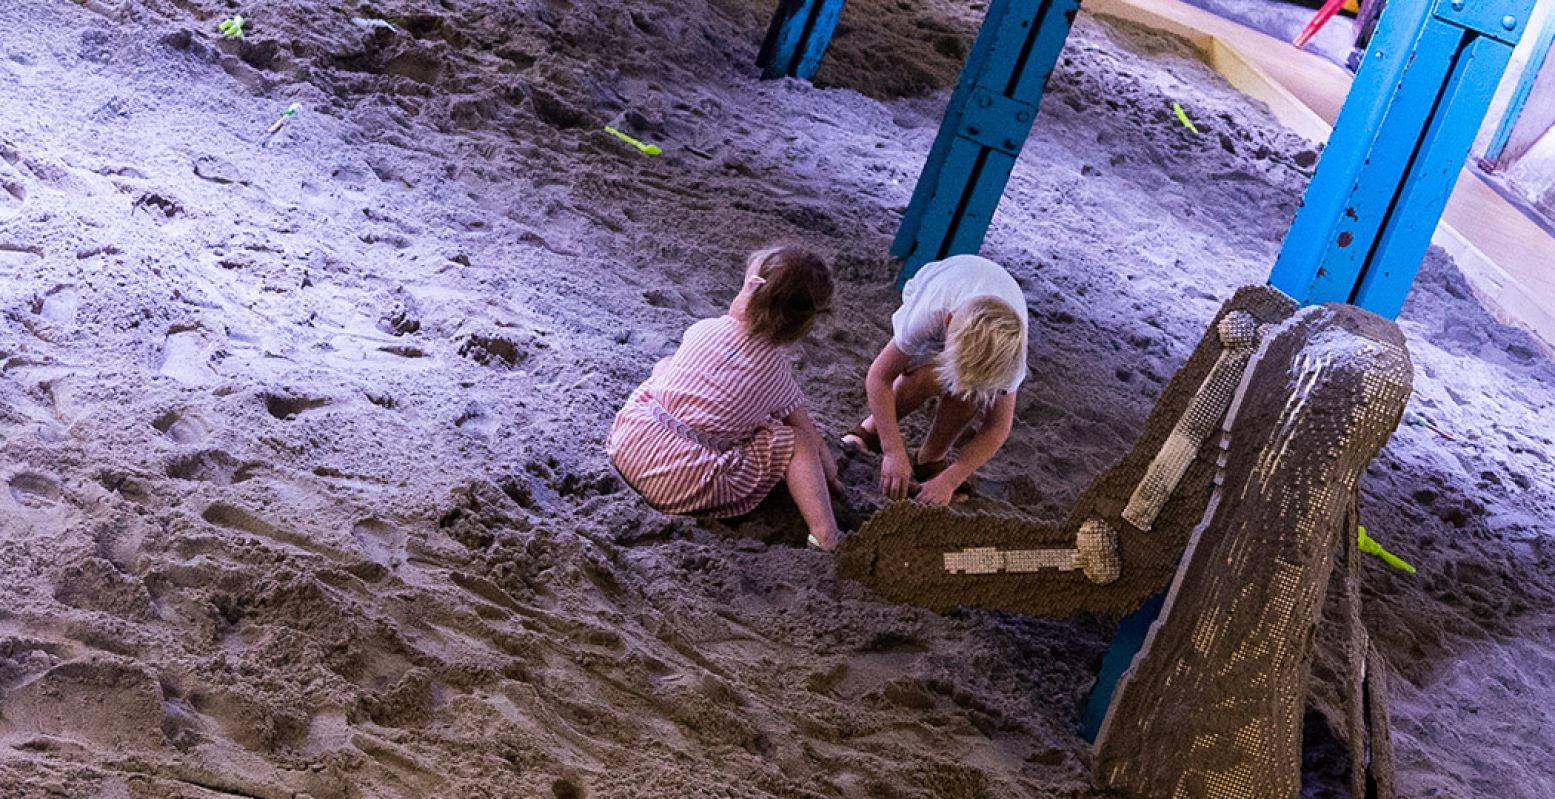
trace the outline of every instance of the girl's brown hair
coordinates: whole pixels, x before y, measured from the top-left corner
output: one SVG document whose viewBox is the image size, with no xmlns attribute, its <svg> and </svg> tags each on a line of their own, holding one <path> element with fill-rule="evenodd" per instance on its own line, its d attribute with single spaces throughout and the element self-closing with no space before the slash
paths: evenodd
<svg viewBox="0 0 1555 799">
<path fill-rule="evenodd" d="M 784 345 L 800 340 L 810 331 L 818 315 L 829 312 L 833 289 L 831 272 L 822 259 L 809 251 L 792 247 L 774 247 L 754 252 L 747 261 L 747 269 L 755 266 L 754 274 L 764 281 L 751 293 L 746 310 L 746 327 L 750 334 L 776 345 Z"/>
</svg>

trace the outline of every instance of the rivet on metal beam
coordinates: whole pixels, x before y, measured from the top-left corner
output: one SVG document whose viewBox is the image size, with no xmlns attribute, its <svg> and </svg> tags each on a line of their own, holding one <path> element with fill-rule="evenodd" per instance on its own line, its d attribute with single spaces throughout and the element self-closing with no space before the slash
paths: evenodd
<svg viewBox="0 0 1555 799">
<path fill-rule="evenodd" d="M 1502 18 L 1502 25 L 1506 30 L 1511 31 L 1517 27 L 1518 21 L 1513 15 L 1507 15 Z"/>
</svg>

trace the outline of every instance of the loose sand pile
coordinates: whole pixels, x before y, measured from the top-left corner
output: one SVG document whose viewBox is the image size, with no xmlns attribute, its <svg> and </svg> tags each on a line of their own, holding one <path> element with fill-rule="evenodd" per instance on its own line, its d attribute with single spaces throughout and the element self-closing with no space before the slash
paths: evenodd
<svg viewBox="0 0 1555 799">
<path fill-rule="evenodd" d="M 799 374 L 823 427 L 843 431 L 862 414 L 864 366 L 886 337 L 894 268 L 884 255 L 982 10 L 934 0 L 852 0 L 819 84 L 758 81 L 751 63 L 770 10 L 768 0 L 454 0 L 350 6 L 293 0 L 252 2 L 246 41 L 218 41 L 213 29 L 233 9 L 214 0 L 18 0 L 0 10 L 0 483 L 0 795 L 94 797 L 1090 796 L 1076 716 L 1110 632 L 1101 618 L 1054 623 L 977 611 L 939 616 L 886 603 L 835 577 L 829 557 L 792 547 L 795 526 L 781 501 L 734 527 L 659 516 L 622 487 L 600 452 L 613 409 L 694 319 L 718 313 L 734 292 L 742 254 L 775 239 L 822 251 L 840 276 L 837 312 L 800 351 Z M 1316 147 L 1284 131 L 1175 41 L 1081 17 L 984 251 L 1013 269 L 1032 302 L 1031 371 L 1013 438 L 983 481 L 989 499 L 1056 522 L 1090 479 L 1128 451 L 1151 405 L 1225 296 L 1265 277 L 1316 159 Z M 1551 522 L 1555 520 L 1555 366 L 1524 337 L 1489 320 L 1447 260 L 1433 253 L 1403 321 L 1417 367 L 1414 407 L 1456 438 L 1415 426 L 1401 430 L 1368 475 L 1362 517 L 1375 537 L 1422 568 L 1413 578 L 1368 565 L 1369 626 L 1396 668 L 1396 732 L 1403 787 L 1412 797 L 1555 796 L 1549 753 L 1555 682 Z M 855 516 L 873 508 L 874 462 L 846 464 Z M 652 160 L 599 132 L 610 121 L 667 149 Z M 1329 745 L 1311 755 L 1315 780 L 1342 769 Z M 304 109 L 267 144 L 264 130 L 294 101 Z M 1204 133 L 1192 135 L 1170 115 L 1180 101 Z"/>
</svg>

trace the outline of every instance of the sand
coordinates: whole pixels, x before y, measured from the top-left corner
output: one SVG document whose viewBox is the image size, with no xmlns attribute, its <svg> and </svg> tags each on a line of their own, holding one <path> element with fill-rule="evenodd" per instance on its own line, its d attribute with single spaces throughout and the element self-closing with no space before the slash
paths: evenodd
<svg viewBox="0 0 1555 799">
<path fill-rule="evenodd" d="M 1077 714 L 1111 630 L 1096 616 L 1054 622 L 989 612 L 933 613 L 890 604 L 837 577 L 830 557 L 797 548 L 791 510 L 778 500 L 737 526 L 665 517 L 646 508 L 610 471 L 601 444 L 615 407 L 695 319 L 719 313 L 737 288 L 740 257 L 774 239 L 815 247 L 837 268 L 838 310 L 799 351 L 799 374 L 822 426 L 837 434 L 862 415 L 864 366 L 886 338 L 895 266 L 884 256 L 981 10 L 937 0 L 852 0 L 817 85 L 758 81 L 752 61 L 771 8 L 765 0 L 611 3 L 597 0 L 390 2 L 357 7 L 275 0 L 246 5 L 247 39 L 220 42 L 214 27 L 232 9 L 213 0 L 20 0 L 0 9 L 0 375 L 0 795 L 30 797 L 1089 796 L 1089 748 L 1077 733 Z M 1031 299 L 1031 369 L 1011 442 L 985 473 L 986 498 L 1056 524 L 1088 482 L 1128 452 L 1156 398 L 1226 296 L 1266 275 L 1319 151 L 1227 86 L 1180 43 L 1081 16 L 984 250 L 1015 273 Z M 1413 577 L 1366 565 L 1367 624 L 1392 668 L 1400 784 L 1409 797 L 1552 796 L 1552 697 L 1555 366 L 1526 336 L 1491 321 L 1445 256 L 1433 251 L 1402 321 L 1417 369 L 1412 407 L 1455 438 L 1407 425 L 1366 476 L 1361 518 L 1377 539 L 1421 568 Z M 845 463 L 854 523 L 877 505 L 873 460 Z M 1332 746 L 1310 755 L 1314 795 L 1343 795 Z M 667 150 L 649 159 L 599 131 L 610 122 Z M 264 131 L 295 101 L 303 110 L 268 141 Z M 1173 119 L 1170 102 L 1182 102 L 1202 136 Z"/>
</svg>

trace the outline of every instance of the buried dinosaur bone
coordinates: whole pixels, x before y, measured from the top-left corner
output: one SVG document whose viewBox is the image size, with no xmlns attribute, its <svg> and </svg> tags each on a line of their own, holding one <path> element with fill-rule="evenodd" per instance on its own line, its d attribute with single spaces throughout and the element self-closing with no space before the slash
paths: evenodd
<svg viewBox="0 0 1555 799">
<path fill-rule="evenodd" d="M 1092 519 L 1085 522 L 1077 533 L 1075 549 L 1057 549 L 1000 550 L 994 547 L 974 547 L 943 554 L 945 572 L 953 574 L 1031 573 L 1046 569 L 1065 571 L 1080 569 L 1094 584 L 1103 585 L 1116 581 L 1121 572 L 1116 531 L 1103 520 Z"/>
<path fill-rule="evenodd" d="M 1259 327 L 1252 315 L 1242 311 L 1234 311 L 1225 315 L 1216 327 L 1223 351 L 1135 489 L 1121 516 L 1141 531 L 1148 531 L 1194 459 L 1201 445 L 1220 422 L 1230 405 L 1243 373 L 1259 341 Z"/>
</svg>

